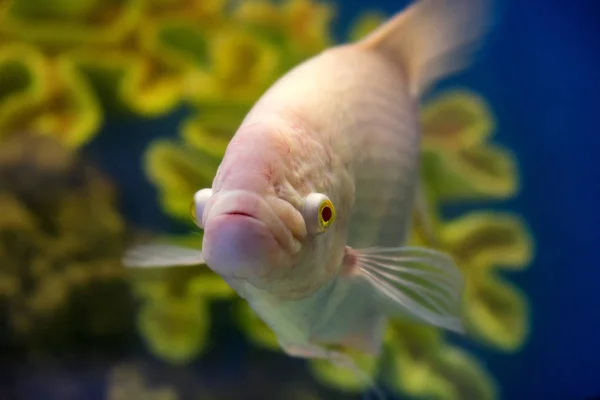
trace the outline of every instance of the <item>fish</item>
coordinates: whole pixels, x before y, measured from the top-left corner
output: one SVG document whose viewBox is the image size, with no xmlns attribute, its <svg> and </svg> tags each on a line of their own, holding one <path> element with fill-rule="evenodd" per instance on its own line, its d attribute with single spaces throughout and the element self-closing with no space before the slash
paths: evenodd
<svg viewBox="0 0 600 400">
<path fill-rule="evenodd" d="M 127 250 L 122 263 L 129 268 L 161 268 L 204 264 L 226 281 L 250 306 L 275 334 L 283 351 L 294 358 L 325 359 L 354 369 L 349 356 L 331 347 L 343 347 L 374 355 L 381 354 L 384 333 L 390 318 L 401 318 L 459 333 L 465 332 L 462 312 L 464 277 L 451 255 L 432 247 L 408 246 L 407 239 L 414 215 L 424 216 L 420 177 L 420 147 L 419 102 L 437 82 L 469 66 L 489 28 L 489 0 L 416 0 L 360 40 L 333 46 L 293 67 L 266 90 L 246 115 L 228 145 L 210 188 L 199 188 L 191 200 L 191 219 L 204 231 L 201 250 L 164 243 L 139 244 Z"/>
</svg>

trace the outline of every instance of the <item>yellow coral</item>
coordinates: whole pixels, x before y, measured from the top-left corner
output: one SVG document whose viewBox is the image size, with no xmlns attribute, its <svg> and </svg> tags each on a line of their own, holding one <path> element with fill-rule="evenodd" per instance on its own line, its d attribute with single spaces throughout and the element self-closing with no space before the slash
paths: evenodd
<svg viewBox="0 0 600 400">
<path fill-rule="evenodd" d="M 77 147 L 86 142 L 99 126 L 100 112 L 88 86 L 67 58 L 58 58 L 52 61 L 44 59 L 42 55 L 30 46 L 15 43 L 0 47 L 0 82 L 7 81 L 0 93 L 1 102 L 0 111 L 0 140 L 10 132 L 18 133 L 24 129 L 49 134 L 70 147 Z"/>
<path fill-rule="evenodd" d="M 63 0 L 48 2 L 30 2 L 11 0 L 0 6 L 0 83 L 10 80 L 10 85 L 2 85 L 8 93 L 0 93 L 0 97 L 8 96 L 0 108 L 0 129 L 14 131 L 35 128 L 38 132 L 56 137 L 72 147 L 82 146 L 97 133 L 102 115 L 99 109 L 97 95 L 109 111 L 125 110 L 146 116 L 155 116 L 164 114 L 180 104 L 186 93 L 191 66 L 174 57 L 170 44 L 162 41 L 163 33 L 168 30 L 169 20 L 182 19 L 193 24 L 218 25 L 227 19 L 224 13 L 226 0 L 201 1 L 117 0 Z M 176 48 L 181 38 L 175 38 Z"/>
<path fill-rule="evenodd" d="M 520 349 L 523 345 L 529 332 L 529 311 L 527 301 L 523 293 L 511 285 L 504 282 L 491 271 L 478 271 L 470 275 L 467 284 L 466 316 L 471 333 L 482 341 L 496 348 L 506 351 L 514 351 Z"/>
<path fill-rule="evenodd" d="M 145 0 L 147 9 L 154 18 L 170 18 L 188 19 L 192 18 L 197 21 L 206 23 L 210 21 L 214 21 L 222 18 L 228 4 L 228 0 L 205 0 L 201 1 L 193 0 Z"/>
<path fill-rule="evenodd" d="M 310 0 L 290 0 L 284 3 L 282 7 L 286 32 L 303 52 L 314 53 L 333 44 L 329 27 L 334 14 L 334 9 L 332 5 L 327 3 Z"/>
<path fill-rule="evenodd" d="M 23 205 L 12 195 L 8 193 L 4 193 L 0 192 L 0 208 L 3 212 L 2 218 L 0 221 L 0 229 L 5 230 L 24 230 L 30 232 L 34 231 L 36 227 L 36 224 L 33 217 Z"/>
<path fill-rule="evenodd" d="M 184 122 L 181 131 L 181 135 L 185 143 L 196 149 L 207 153 L 219 161 L 224 156 L 225 150 L 230 140 L 237 129 L 238 125 L 247 111 L 245 107 L 217 107 L 210 110 L 203 109 L 202 114 L 188 120 Z"/>
<path fill-rule="evenodd" d="M 263 322 L 250 307 L 246 301 L 238 301 L 235 306 L 233 316 L 237 324 L 246 334 L 251 341 L 258 346 L 270 350 L 278 350 L 280 347 L 276 336 L 272 330 Z"/>
<path fill-rule="evenodd" d="M 210 187 L 218 166 L 220 159 L 215 159 L 210 155 L 199 151 L 195 152 L 178 145 L 165 141 L 156 141 L 149 147 L 146 157 L 146 166 L 147 174 L 156 186 L 160 188 L 160 201 L 166 211 L 180 218 L 190 221 L 189 211 L 190 203 L 194 193 L 200 188 Z"/>
<path fill-rule="evenodd" d="M 425 151 L 422 164 L 423 174 L 429 185 L 440 200 L 453 201 L 492 198 L 507 198 L 512 196 L 517 192 L 519 183 L 513 154 L 499 146 L 487 144 L 453 153 Z"/>
<path fill-rule="evenodd" d="M 493 379 L 486 370 L 486 368 L 472 356 L 460 349 L 454 346 L 445 346 L 438 355 L 437 371 L 443 378 L 451 389 L 442 398 L 455 400 L 472 399 L 491 400 L 499 398 L 498 390 Z"/>
<path fill-rule="evenodd" d="M 236 296 L 235 292 L 231 288 L 221 277 L 211 272 L 208 272 L 192 279 L 189 284 L 188 293 L 192 298 L 201 297 L 208 299 L 230 299 Z"/>
<path fill-rule="evenodd" d="M 49 89 L 44 75 L 45 61 L 40 53 L 30 46 L 14 44 L 8 46 L 4 45 L 0 49 L 0 130 L 0 139 L 17 124 L 19 119 L 24 119 L 26 110 L 41 105 Z"/>
<path fill-rule="evenodd" d="M 493 132 L 495 125 L 493 118 L 483 99 L 475 94 L 463 89 L 455 89 L 442 94 L 428 103 L 423 109 L 421 117 L 423 128 L 423 157 L 422 166 L 424 179 L 433 195 L 441 201 L 489 198 L 506 198 L 512 196 L 518 191 L 519 181 L 515 159 L 511 152 L 499 146 L 487 142 Z"/>
<path fill-rule="evenodd" d="M 171 363 L 180 364 L 186 363 L 198 356 L 206 347 L 210 319 L 206 303 L 202 298 L 176 297 L 171 297 L 158 300 L 148 300 L 143 305 L 138 318 L 138 325 L 141 333 L 152 352 Z"/>
<path fill-rule="evenodd" d="M 62 47 L 70 45 L 83 44 L 106 45 L 118 43 L 134 30 L 142 15 L 143 0 L 129 0 L 125 1 L 111 0 L 100 1 L 62 0 L 58 4 L 54 2 L 25 2 L 17 0 L 9 0 L 0 10 L 0 34 L 26 41 L 39 43 L 43 46 Z"/>
<path fill-rule="evenodd" d="M 116 209 L 113 189 L 103 176 L 89 166 L 85 165 L 69 151 L 52 140 L 35 135 L 20 134 L 6 140 L 0 148 L 0 202 L 3 212 L 0 216 L 0 301 L 4 319 L 15 336 L 26 349 L 40 351 L 59 351 L 69 346 L 75 335 L 83 336 L 90 342 L 112 335 L 122 338 L 131 333 L 132 304 L 129 299 L 123 271 L 118 259 L 126 242 L 125 226 Z"/>
<path fill-rule="evenodd" d="M 275 48 L 266 41 L 259 38 L 242 29 L 233 29 L 221 30 L 211 39 L 207 46 L 206 53 L 208 67 L 207 71 L 199 71 L 195 81 L 189 82 L 194 89 L 189 91 L 194 101 L 199 103 L 233 101 L 251 103 L 274 81 L 279 71 L 279 56 Z"/>
<path fill-rule="evenodd" d="M 338 366 L 328 360 L 322 359 L 318 359 L 310 361 L 310 369 L 313 375 L 322 383 L 340 390 L 352 393 L 371 389 L 371 382 L 357 375 L 357 371 L 351 369 Z M 355 361 L 358 368 L 369 377 L 374 377 L 377 371 L 378 361 L 377 357 L 349 350 L 345 352 Z"/>
<path fill-rule="evenodd" d="M 184 77 L 174 66 L 162 63 L 150 57 L 127 51 L 115 50 L 108 50 L 104 52 L 102 59 L 98 59 L 97 52 L 90 50 L 80 49 L 67 54 L 75 66 L 83 73 L 93 86 L 104 107 L 112 112 L 131 111 L 149 117 L 162 115 L 179 105 L 182 99 Z"/>
<path fill-rule="evenodd" d="M 127 111 L 146 116 L 158 116 L 172 110 L 183 102 L 199 105 L 218 102 L 247 106 L 284 71 L 297 62 L 321 50 L 332 42 L 328 30 L 333 11 L 330 5 L 306 0 L 290 0 L 279 5 L 258 1 L 244 2 L 236 6 L 233 14 L 227 12 L 227 0 L 198 1 L 186 0 L 97 0 L 45 2 L 34 3 L 12 0 L 0 7 L 0 82 L 17 73 L 19 78 L 6 87 L 11 91 L 9 101 L 0 106 L 0 127 L 6 126 L 12 131 L 35 128 L 38 132 L 56 137 L 73 147 L 78 147 L 88 142 L 98 130 L 103 116 L 99 108 L 99 101 L 109 111 Z M 278 32 L 274 35 L 263 35 L 255 27 L 265 21 L 265 10 L 273 14 Z M 2 53 L 12 57 L 2 70 Z M 29 46 L 24 53 L 18 46 Z"/>
<path fill-rule="evenodd" d="M 329 26 L 333 16 L 334 10 L 331 4 L 310 0 L 290 0 L 282 2 L 279 6 L 268 0 L 256 0 L 241 3 L 235 13 L 235 20 L 256 27 L 261 31 L 268 30 L 273 34 L 290 43 L 290 49 L 292 57 L 301 57 L 313 54 L 329 46 L 332 42 Z"/>
<path fill-rule="evenodd" d="M 426 104 L 421 113 L 421 121 L 423 133 L 423 149 L 439 149 L 453 152 L 480 144 L 487 140 L 491 136 L 495 124 L 484 100 L 474 93 L 463 89 L 456 89 L 443 93 Z"/>
<path fill-rule="evenodd" d="M 389 364 L 384 376 L 386 381 L 394 388 L 412 397 L 451 400 L 471 399 L 491 400 L 497 398 L 495 387 L 492 379 L 481 365 L 463 351 L 444 343 L 440 332 L 434 328 L 395 321 L 392 328 L 388 329 L 386 340 L 386 345 L 389 356 Z"/>
<path fill-rule="evenodd" d="M 461 218 L 448 222 L 441 227 L 439 234 L 444 245 L 455 258 L 459 265 L 467 265 L 471 268 L 485 268 L 489 266 L 504 267 L 515 269 L 522 269 L 531 262 L 533 251 L 532 239 L 522 220 L 514 215 L 505 213 L 480 211 L 470 213 Z"/>
<path fill-rule="evenodd" d="M 460 218 L 439 224 L 438 232 L 443 248 L 453 256 L 465 275 L 467 282 L 467 287 L 465 299 L 466 312 L 470 333 L 494 347 L 508 351 L 516 350 L 524 343 L 528 330 L 529 315 L 525 297 L 513 287 L 501 281 L 492 271 L 497 268 L 524 269 L 531 261 L 533 250 L 532 240 L 527 229 L 520 218 L 506 213 L 472 212 Z"/>
</svg>

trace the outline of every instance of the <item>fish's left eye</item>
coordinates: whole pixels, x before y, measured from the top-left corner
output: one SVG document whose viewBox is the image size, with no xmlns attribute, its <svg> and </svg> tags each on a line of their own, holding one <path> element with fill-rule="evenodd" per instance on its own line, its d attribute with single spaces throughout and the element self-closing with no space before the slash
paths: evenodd
<svg viewBox="0 0 600 400">
<path fill-rule="evenodd" d="M 205 206 L 209 198 L 212 196 L 213 192 L 211 188 L 205 188 L 207 189 L 202 189 L 196 192 L 191 203 L 190 208 L 190 214 L 194 223 L 201 229 L 204 229 L 202 222 L 203 215 Z"/>
<path fill-rule="evenodd" d="M 326 195 L 318 193 L 311 193 L 306 198 L 303 213 L 308 232 L 312 234 L 317 234 L 325 231 L 334 223 L 336 216 L 335 208 L 332 202 Z"/>
</svg>

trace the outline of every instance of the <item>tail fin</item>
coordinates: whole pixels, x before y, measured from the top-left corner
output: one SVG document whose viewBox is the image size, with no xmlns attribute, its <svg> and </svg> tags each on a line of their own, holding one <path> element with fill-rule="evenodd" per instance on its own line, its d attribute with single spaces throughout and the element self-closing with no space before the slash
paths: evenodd
<svg viewBox="0 0 600 400">
<path fill-rule="evenodd" d="M 407 75 L 410 93 L 419 97 L 438 80 L 467 66 L 473 53 L 477 50 L 489 26 L 488 16 L 491 0 L 417 0 L 416 2 L 397 14 L 361 41 L 358 45 L 377 51 L 401 65 Z"/>
</svg>

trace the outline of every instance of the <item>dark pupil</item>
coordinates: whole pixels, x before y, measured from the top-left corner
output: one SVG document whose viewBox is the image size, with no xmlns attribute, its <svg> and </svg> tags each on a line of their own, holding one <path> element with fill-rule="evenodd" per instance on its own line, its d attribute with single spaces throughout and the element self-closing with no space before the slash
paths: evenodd
<svg viewBox="0 0 600 400">
<path fill-rule="evenodd" d="M 332 211 L 330 207 L 324 207 L 321 212 L 322 220 L 323 218 L 324 222 L 329 222 L 332 217 Z"/>
</svg>

